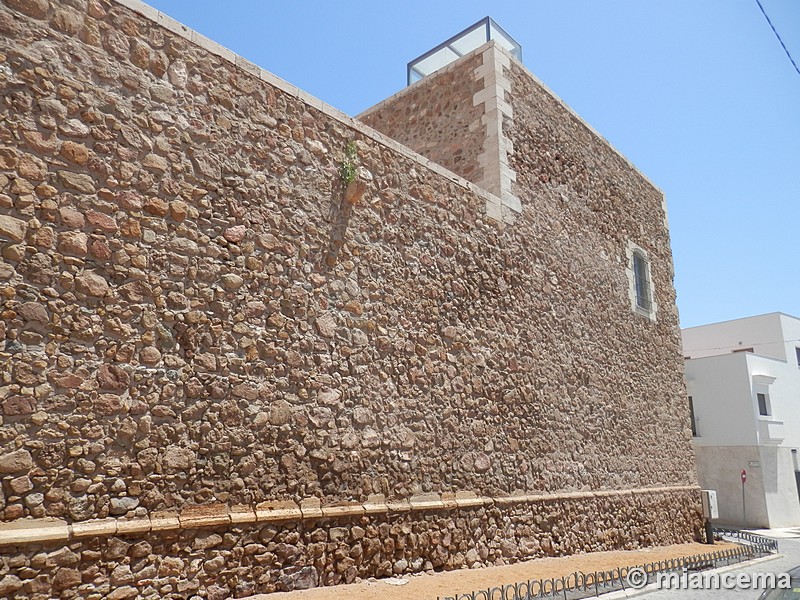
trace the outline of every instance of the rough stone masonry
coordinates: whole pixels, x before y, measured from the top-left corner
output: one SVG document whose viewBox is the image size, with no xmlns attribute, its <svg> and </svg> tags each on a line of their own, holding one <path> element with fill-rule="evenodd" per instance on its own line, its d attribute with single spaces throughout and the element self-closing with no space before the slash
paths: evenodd
<svg viewBox="0 0 800 600">
<path fill-rule="evenodd" d="M 517 62 L 491 43 L 370 112 L 355 121 L 135 0 L 4 0 L 0 5 L 0 513 L 0 598 L 223 598 L 426 570 L 502 564 L 531 557 L 689 541 L 699 533 L 699 498 L 691 450 L 669 240 L 662 194 Z M 646 251 L 658 313 L 646 318 L 631 306 L 629 247 Z M 344 188 L 339 172 L 350 142 L 357 146 L 357 194 Z"/>
</svg>

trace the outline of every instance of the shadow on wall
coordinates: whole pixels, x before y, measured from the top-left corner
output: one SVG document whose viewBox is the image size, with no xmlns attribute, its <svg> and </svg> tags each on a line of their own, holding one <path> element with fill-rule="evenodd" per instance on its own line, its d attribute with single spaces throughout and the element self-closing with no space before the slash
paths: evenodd
<svg viewBox="0 0 800 600">
<path fill-rule="evenodd" d="M 346 181 L 342 177 L 332 191 L 330 210 L 328 220 L 331 225 L 330 229 L 328 249 L 325 255 L 322 270 L 332 269 L 337 264 L 340 252 L 343 245 L 354 206 L 360 201 L 367 189 L 367 181 L 361 178 L 356 171 L 353 179 Z"/>
</svg>

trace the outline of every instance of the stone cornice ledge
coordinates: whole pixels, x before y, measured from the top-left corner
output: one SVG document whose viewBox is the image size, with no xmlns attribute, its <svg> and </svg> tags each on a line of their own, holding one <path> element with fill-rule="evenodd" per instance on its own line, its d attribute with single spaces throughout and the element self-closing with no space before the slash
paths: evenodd
<svg viewBox="0 0 800 600">
<path fill-rule="evenodd" d="M 363 503 L 342 503 L 323 506 L 318 498 L 304 499 L 299 505 L 293 501 L 273 501 L 260 503 L 254 506 L 213 504 L 188 507 L 181 511 L 160 511 L 139 519 L 109 518 L 71 523 L 56 518 L 24 519 L 0 524 L 0 546 L 69 542 L 86 538 L 144 534 L 157 531 L 184 530 L 229 526 L 345 518 L 369 515 L 435 511 L 448 511 L 496 505 L 500 507 L 636 495 L 699 491 L 699 486 L 674 486 L 666 487 L 570 492 L 558 494 L 534 494 L 497 497 L 480 497 L 469 491 L 437 494 L 431 493 L 400 500 L 386 500 L 383 495 L 372 495 Z"/>
</svg>

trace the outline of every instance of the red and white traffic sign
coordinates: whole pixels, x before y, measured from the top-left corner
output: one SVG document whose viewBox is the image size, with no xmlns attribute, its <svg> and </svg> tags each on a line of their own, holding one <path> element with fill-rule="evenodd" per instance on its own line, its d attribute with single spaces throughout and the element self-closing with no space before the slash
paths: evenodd
<svg viewBox="0 0 800 600">
<path fill-rule="evenodd" d="M 746 470 L 743 469 L 741 472 L 741 479 L 742 483 L 745 483 L 747 478 Z"/>
</svg>

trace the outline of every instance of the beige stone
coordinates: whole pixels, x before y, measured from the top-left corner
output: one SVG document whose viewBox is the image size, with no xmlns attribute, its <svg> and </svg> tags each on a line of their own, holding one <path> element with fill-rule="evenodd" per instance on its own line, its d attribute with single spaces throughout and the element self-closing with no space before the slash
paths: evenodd
<svg viewBox="0 0 800 600">
<path fill-rule="evenodd" d="M 0 236 L 1 236 L 16 242 L 24 241 L 27 228 L 27 223 L 21 219 L 16 218 L 8 215 L 4 215 L 0 214 Z"/>
</svg>

